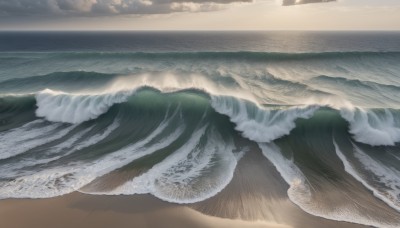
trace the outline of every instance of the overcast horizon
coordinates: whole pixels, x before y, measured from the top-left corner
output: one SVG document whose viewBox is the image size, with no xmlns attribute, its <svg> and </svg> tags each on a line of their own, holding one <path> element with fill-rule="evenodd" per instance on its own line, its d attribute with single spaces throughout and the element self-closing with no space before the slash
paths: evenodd
<svg viewBox="0 0 400 228">
<path fill-rule="evenodd" d="M 400 2 L 396 0 L 385 0 L 381 1 L 367 0 L 232 0 L 39 0 L 35 1 L 27 0 L 0 0 L 0 31 L 84 31 L 88 30 L 95 31 L 213 31 L 335 31 L 396 31 L 400 30 Z"/>
</svg>

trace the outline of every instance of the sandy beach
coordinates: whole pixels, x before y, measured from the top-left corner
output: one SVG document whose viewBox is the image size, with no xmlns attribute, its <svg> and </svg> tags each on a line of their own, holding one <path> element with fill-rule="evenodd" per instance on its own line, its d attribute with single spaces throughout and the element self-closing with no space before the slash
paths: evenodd
<svg viewBox="0 0 400 228">
<path fill-rule="evenodd" d="M 306 228 L 311 227 L 364 227 L 359 225 L 349 223 L 332 221 L 310 215 L 300 209 L 287 198 L 285 186 L 277 172 L 271 172 L 272 168 L 270 163 L 259 153 L 247 153 L 239 164 L 234 178 L 228 186 L 217 195 L 203 202 L 186 205 L 173 204 L 162 201 L 150 195 L 113 196 L 91 195 L 76 192 L 58 197 L 46 199 L 10 199 L 0 201 L 0 218 L 3 228 L 24 228 L 33 227 L 50 228 L 55 227 L 66 228 L 73 227 L 77 228 L 92 227 L 172 227 L 176 228 L 183 227 L 292 227 Z M 267 174 L 263 179 L 256 175 L 261 172 Z"/>
<path fill-rule="evenodd" d="M 84 195 L 80 193 L 73 193 L 65 196 L 50 199 L 34 200 L 5 200 L 0 203 L 0 215 L 2 223 L 2 227 L 13 227 L 17 228 L 30 227 L 94 227 L 290 227 L 266 222 L 248 222 L 236 220 L 223 219 L 204 215 L 187 207 L 166 203 L 149 196 L 128 197 L 120 196 L 113 197 Z"/>
</svg>

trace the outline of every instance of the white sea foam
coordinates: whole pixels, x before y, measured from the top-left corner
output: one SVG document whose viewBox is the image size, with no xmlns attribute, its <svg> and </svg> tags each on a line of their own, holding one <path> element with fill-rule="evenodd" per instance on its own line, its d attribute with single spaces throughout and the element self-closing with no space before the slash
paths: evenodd
<svg viewBox="0 0 400 228">
<path fill-rule="evenodd" d="M 296 165 L 290 160 L 284 157 L 279 149 L 275 144 L 271 143 L 272 144 L 259 144 L 264 156 L 272 162 L 285 181 L 289 184 L 288 195 L 290 200 L 301 208 L 301 209 L 310 214 L 328 219 L 339 221 L 343 221 L 370 226 L 393 228 L 398 227 L 400 224 L 390 224 L 383 221 L 379 221 L 364 215 L 363 212 L 358 211 L 356 208 L 350 207 L 326 208 L 330 205 L 321 205 L 321 202 L 313 201 L 311 187 L 306 177 Z"/>
<path fill-rule="evenodd" d="M 0 198 L 47 198 L 66 194 L 78 190 L 95 179 L 114 170 L 122 167 L 139 158 L 152 153 L 169 145 L 177 139 L 183 132 L 185 127 L 181 123 L 177 129 L 159 142 L 151 143 L 157 136 L 163 132 L 170 122 L 175 116 L 177 111 L 173 116 L 165 120 L 148 136 L 144 139 L 138 142 L 106 155 L 90 162 L 86 162 L 78 161 L 73 163 L 65 164 L 65 166 L 61 167 L 47 169 L 33 174 L 17 178 L 11 181 L 0 183 Z"/>
<path fill-rule="evenodd" d="M 215 96 L 212 99 L 212 106 L 217 112 L 229 116 L 231 121 L 236 124 L 236 130 L 240 131 L 244 137 L 257 142 L 270 142 L 285 135 L 289 134 L 291 130 L 295 128 L 295 121 L 299 118 L 310 118 L 319 107 L 320 106 L 307 106 L 276 110 L 264 108 L 244 100 L 240 100 L 233 97 Z"/>
<path fill-rule="evenodd" d="M 393 153 L 390 154 L 396 159 L 400 161 L 400 155 L 397 155 Z"/>
<path fill-rule="evenodd" d="M 120 186 L 111 192 L 109 194 L 142 194 L 149 193 L 151 189 L 152 183 L 156 178 L 152 176 L 156 176 L 161 175 L 164 170 L 169 168 L 169 166 L 183 159 L 190 151 L 194 149 L 199 142 L 205 131 L 207 126 L 203 126 L 200 130 L 197 130 L 185 144 L 179 149 L 160 163 L 155 165 L 154 167 L 147 172 Z"/>
<path fill-rule="evenodd" d="M 34 148 L 53 141 L 61 138 L 73 130 L 77 126 L 72 125 L 57 131 L 56 130 L 62 126 L 62 124 L 56 123 L 47 123 L 41 120 L 36 120 L 20 127 L 4 132 L 0 133 L 0 138 L 2 142 L 0 145 L 0 159 L 4 159 L 18 155 L 28 151 Z"/>
<path fill-rule="evenodd" d="M 120 126 L 120 121 L 119 119 L 115 119 L 112 124 L 107 127 L 103 132 L 95 134 L 88 138 L 83 141 L 81 141 L 72 148 L 75 150 L 79 150 L 83 149 L 92 145 L 94 145 L 105 139 L 107 137 Z"/>
<path fill-rule="evenodd" d="M 288 194 L 291 199 L 294 197 L 295 201 L 299 198 L 309 200 L 311 199 L 311 195 L 310 188 L 306 182 L 306 178 L 299 168 L 295 165 L 293 161 L 288 159 L 283 156 L 279 148 L 275 144 L 271 143 L 268 144 L 264 143 L 260 143 L 259 146 L 261 149 L 264 156 L 273 163 L 276 168 L 281 175 L 284 180 L 288 183 L 290 187 L 288 190 Z"/>
<path fill-rule="evenodd" d="M 129 96 L 133 94 L 134 90 L 128 91 L 121 91 L 113 93 L 95 94 L 72 94 L 50 90 L 49 88 L 36 94 L 37 107 L 36 114 L 39 117 L 43 117 L 50 121 L 72 123 L 81 123 L 89 120 L 94 119 L 108 111 L 111 106 L 115 104 L 125 102 Z"/>
<path fill-rule="evenodd" d="M 58 159 L 67 154 L 57 155 L 62 151 L 73 146 L 73 144 L 92 128 L 89 128 L 84 130 L 77 133 L 61 143 L 55 146 L 49 148 L 41 152 L 44 156 L 39 157 L 37 155 L 33 157 L 29 156 L 30 157 L 23 157 L 15 162 L 4 164 L 0 166 L 0 170 L 4 178 L 13 178 L 17 176 L 26 175 L 37 172 L 33 170 L 25 169 L 24 168 L 40 164 L 44 164 Z"/>
<path fill-rule="evenodd" d="M 109 135 L 116 129 L 118 128 L 120 124 L 118 119 L 115 119 L 111 125 L 110 125 L 103 131 L 85 138 L 84 136 L 90 131 L 92 130 L 94 126 L 90 127 L 79 132 L 75 134 L 65 141 L 59 144 L 49 148 L 44 151 L 45 156 L 40 158 L 36 155 L 34 158 L 30 157 L 24 157 L 20 159 L 16 162 L 4 164 L 0 166 L 0 170 L 4 178 L 14 178 L 18 176 L 26 175 L 30 175 L 37 171 L 30 169 L 25 169 L 28 167 L 51 162 L 57 160 L 74 152 L 85 148 L 98 143 L 104 139 Z"/>
<path fill-rule="evenodd" d="M 341 109 L 341 113 L 342 117 L 348 121 L 350 125 L 350 133 L 353 134 L 353 138 L 358 142 L 365 143 L 374 146 L 384 145 L 388 145 L 392 146 L 396 144 L 394 143 L 400 142 L 400 127 L 397 122 L 395 118 L 390 110 L 385 109 L 383 113 L 378 113 L 372 110 L 366 110 L 359 108 L 354 109 Z"/>
<path fill-rule="evenodd" d="M 177 203 L 192 203 L 204 200 L 213 196 L 225 188 L 231 180 L 240 155 L 236 157 L 233 152 L 234 148 L 233 142 L 224 143 L 219 133 L 212 131 L 205 134 L 206 130 L 206 126 L 193 134 L 190 140 L 184 145 L 163 161 L 153 167 L 147 172 L 122 185 L 108 194 L 142 194 L 149 193 L 165 201 Z M 201 142 L 206 139 L 205 145 L 201 145 Z"/>
<path fill-rule="evenodd" d="M 392 168 L 387 167 L 379 162 L 373 159 L 353 143 L 354 151 L 354 155 L 357 159 L 362 165 L 363 172 L 358 171 L 349 161 L 346 157 L 340 150 L 335 141 L 334 143 L 337 155 L 342 161 L 344 165 L 346 171 L 367 188 L 372 191 L 375 196 L 383 201 L 393 208 L 400 212 L 400 172 Z M 365 171 L 374 178 L 369 178 L 369 179 L 365 177 Z"/>
<path fill-rule="evenodd" d="M 47 151 L 48 153 L 46 154 L 57 154 L 64 150 L 72 148 L 83 136 L 93 129 L 94 126 L 91 126 L 73 135 L 64 141 L 59 144 L 54 146 L 48 150 Z"/>
</svg>

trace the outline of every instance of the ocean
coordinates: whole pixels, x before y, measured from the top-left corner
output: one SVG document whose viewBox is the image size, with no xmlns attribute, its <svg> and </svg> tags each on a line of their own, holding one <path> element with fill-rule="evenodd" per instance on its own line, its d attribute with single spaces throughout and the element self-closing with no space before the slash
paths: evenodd
<svg viewBox="0 0 400 228">
<path fill-rule="evenodd" d="M 284 184 L 267 186 L 265 192 L 284 188 L 284 194 L 296 205 L 308 214 L 328 219 L 378 227 L 400 227 L 400 32 L 302 32 L 298 31 L 250 32 L 0 32 L 0 199 L 19 198 L 50 198 L 78 191 L 86 194 L 119 195 L 150 194 L 164 201 L 180 204 L 191 204 L 210 200 L 224 190 L 235 176 L 238 162 L 250 154 L 259 154 L 272 165 L 266 168 L 266 173 L 278 172 Z"/>
</svg>

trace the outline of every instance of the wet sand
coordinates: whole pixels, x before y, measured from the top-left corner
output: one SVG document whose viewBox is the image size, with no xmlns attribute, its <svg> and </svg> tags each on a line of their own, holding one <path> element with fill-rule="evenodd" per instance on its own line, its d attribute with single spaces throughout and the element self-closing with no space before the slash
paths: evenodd
<svg viewBox="0 0 400 228">
<path fill-rule="evenodd" d="M 218 218 L 204 215 L 194 210 L 187 207 L 166 203 L 147 195 L 137 196 L 99 196 L 87 195 L 79 193 L 73 193 L 65 196 L 48 199 L 44 199 L 30 200 L 26 199 L 18 200 L 4 200 L 0 202 L 0 213 L 1 227 L 6 228 L 31 228 L 35 227 L 46 228 L 72 228 L 87 228 L 94 227 L 98 228 L 115 227 L 121 228 L 126 227 L 200 227 L 264 227 L 279 228 L 290 227 L 264 222 L 249 222 Z"/>
<path fill-rule="evenodd" d="M 335 228 L 339 227 L 350 228 L 366 227 L 366 226 L 345 222 L 340 222 L 326 219 L 308 214 L 291 202 L 287 195 L 287 190 L 289 187 L 271 162 L 270 162 L 262 155 L 257 146 L 253 146 L 250 151 L 241 159 L 235 171 L 235 176 L 225 189 L 215 196 L 202 202 L 191 205 L 191 207 L 205 214 L 226 218 L 238 218 L 249 221 L 267 221 L 275 223 L 287 225 L 291 227 L 306 228 L 320 227 L 329 228 Z"/>
<path fill-rule="evenodd" d="M 47 228 L 64 228 L 116 227 L 120 228 L 129 227 L 172 227 L 176 228 L 185 227 L 272 227 L 293 227 L 306 228 L 319 227 L 330 228 L 343 227 L 347 228 L 366 227 L 350 223 L 332 221 L 307 214 L 289 200 L 286 193 L 288 187 L 270 162 L 259 153 L 247 153 L 240 162 L 235 172 L 234 178 L 228 186 L 216 196 L 202 202 L 188 205 L 173 204 L 162 201 L 150 195 L 117 196 L 89 195 L 76 192 L 63 196 L 47 199 L 10 199 L 0 201 L 0 215 L 1 227 L 8 228 L 30 228 L 34 227 Z"/>
</svg>

